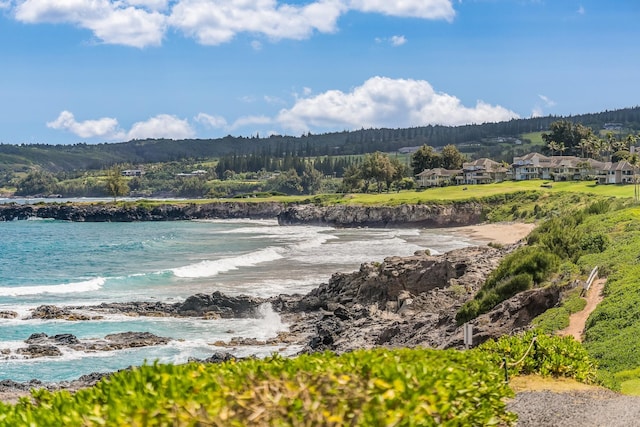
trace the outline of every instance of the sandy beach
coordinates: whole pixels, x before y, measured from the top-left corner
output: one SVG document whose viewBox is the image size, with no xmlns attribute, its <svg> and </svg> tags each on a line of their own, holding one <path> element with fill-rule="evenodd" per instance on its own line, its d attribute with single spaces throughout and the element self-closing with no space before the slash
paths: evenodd
<svg viewBox="0 0 640 427">
<path fill-rule="evenodd" d="M 536 225 L 531 223 L 507 222 L 499 223 L 488 223 L 456 228 L 456 232 L 476 240 L 488 243 L 493 242 L 501 244 L 512 244 L 524 238 L 534 229 Z"/>
</svg>

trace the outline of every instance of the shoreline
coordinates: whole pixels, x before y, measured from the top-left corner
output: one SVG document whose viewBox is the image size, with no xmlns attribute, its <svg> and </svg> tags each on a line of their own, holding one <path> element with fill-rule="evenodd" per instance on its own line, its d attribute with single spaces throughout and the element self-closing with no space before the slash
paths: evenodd
<svg viewBox="0 0 640 427">
<path fill-rule="evenodd" d="M 514 244 L 528 236 L 535 228 L 536 224 L 532 223 L 512 222 L 500 222 L 496 223 L 485 223 L 459 227 L 455 227 L 451 230 L 456 234 L 462 236 L 467 237 L 476 242 L 483 243 L 494 243 L 504 245 Z"/>
<path fill-rule="evenodd" d="M 502 223 L 486 223 L 468 226 L 446 228 L 448 231 L 471 240 L 471 246 L 483 246 L 487 243 L 494 242 L 506 245 L 515 242 L 527 236 L 531 230 L 535 229 L 535 224 L 529 224 L 514 222 Z M 21 384 L 25 388 L 17 387 L 10 380 L 5 383 L 0 385 L 0 401 L 7 403 L 15 403 L 18 397 L 30 395 L 28 389 L 34 386 L 36 388 L 40 386 L 73 390 L 91 385 L 89 384 L 80 385 L 75 381 L 46 384 Z"/>
</svg>

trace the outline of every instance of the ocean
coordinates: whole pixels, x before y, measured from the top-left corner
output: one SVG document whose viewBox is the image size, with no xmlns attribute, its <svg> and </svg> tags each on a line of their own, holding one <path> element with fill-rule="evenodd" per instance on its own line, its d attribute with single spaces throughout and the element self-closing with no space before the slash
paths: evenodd
<svg viewBox="0 0 640 427">
<path fill-rule="evenodd" d="M 261 317 L 256 319 L 220 319 L 216 320 L 137 317 L 115 315 L 92 321 L 27 320 L 31 309 L 41 305 L 95 305 L 105 302 L 148 301 L 179 302 L 194 294 L 220 291 L 229 295 L 243 294 L 264 297 L 282 294 L 305 293 L 329 279 L 332 273 L 355 271 L 363 262 L 380 261 L 391 255 L 407 256 L 425 248 L 437 253 L 471 245 L 473 241 L 446 230 L 404 229 L 338 229 L 327 227 L 303 226 L 280 227 L 275 220 L 229 220 L 117 223 L 75 223 L 51 220 L 0 221 L 0 309 L 19 313 L 17 319 L 0 319 L 0 380 L 28 381 L 34 379 L 49 382 L 71 380 L 92 372 L 108 372 L 157 360 L 167 363 L 185 363 L 190 357 L 205 358 L 217 351 L 228 351 L 239 356 L 265 356 L 275 352 L 291 355 L 300 349 L 294 346 L 216 347 L 213 343 L 239 337 L 267 339 L 288 328 L 268 305 L 261 308 Z M 62 348 L 63 356 L 32 359 L 17 356 L 13 351 L 27 345 L 24 341 L 33 333 L 72 334 L 80 339 L 101 338 L 108 334 L 128 331 L 147 332 L 174 339 L 167 345 L 114 351 L 89 353 Z"/>
</svg>

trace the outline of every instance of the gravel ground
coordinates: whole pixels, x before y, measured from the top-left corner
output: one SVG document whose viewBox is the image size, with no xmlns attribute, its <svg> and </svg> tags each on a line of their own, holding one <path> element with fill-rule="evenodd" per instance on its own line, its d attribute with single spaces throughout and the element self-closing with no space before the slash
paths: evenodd
<svg viewBox="0 0 640 427">
<path fill-rule="evenodd" d="M 558 392 L 542 391 L 519 392 L 513 400 L 508 403 L 507 409 L 518 414 L 518 427 L 613 427 L 640 426 L 640 397 L 625 396 L 608 390 L 598 390 L 596 391 L 586 391 Z"/>
</svg>

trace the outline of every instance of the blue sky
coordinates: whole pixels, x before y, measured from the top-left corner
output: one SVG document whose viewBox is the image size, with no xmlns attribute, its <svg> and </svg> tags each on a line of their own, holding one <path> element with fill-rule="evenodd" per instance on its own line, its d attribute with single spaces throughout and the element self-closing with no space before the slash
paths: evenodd
<svg viewBox="0 0 640 427">
<path fill-rule="evenodd" d="M 406 127 L 433 124 L 455 125 L 507 120 L 514 117 L 581 114 L 640 105 L 640 1 L 631 0 L 284 0 L 0 0 L 0 142 L 61 144 L 113 142 L 146 138 L 214 138 L 224 136 L 317 133 L 374 127 Z"/>
</svg>

